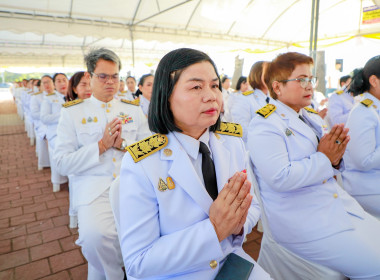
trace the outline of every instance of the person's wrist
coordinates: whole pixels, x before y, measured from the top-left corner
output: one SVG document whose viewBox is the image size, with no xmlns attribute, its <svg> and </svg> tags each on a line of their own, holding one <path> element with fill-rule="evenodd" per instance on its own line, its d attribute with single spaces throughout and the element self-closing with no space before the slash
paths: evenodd
<svg viewBox="0 0 380 280">
<path fill-rule="evenodd" d="M 341 159 L 336 163 L 332 163 L 332 167 L 336 169 L 339 169 L 342 159 Z"/>
<path fill-rule="evenodd" d="M 106 146 L 105 145 L 102 140 L 102 138 L 99 142 L 101 147 L 103 148 L 104 152 L 108 151 L 107 150 Z"/>
</svg>

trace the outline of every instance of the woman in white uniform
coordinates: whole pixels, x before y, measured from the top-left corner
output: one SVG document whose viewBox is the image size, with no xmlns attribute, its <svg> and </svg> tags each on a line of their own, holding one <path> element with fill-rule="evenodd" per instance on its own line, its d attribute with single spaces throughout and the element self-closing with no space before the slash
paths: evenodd
<svg viewBox="0 0 380 280">
<path fill-rule="evenodd" d="M 347 126 L 350 130 L 349 134 L 351 139 L 347 147 L 344 157 L 345 169 L 342 174 L 344 189 L 356 199 L 367 212 L 380 219 L 380 115 L 380 56 L 376 56 L 368 61 L 363 69 L 359 70 L 353 78 L 350 88 L 355 97 L 363 93 L 362 101 L 354 106 L 348 118 Z"/>
<path fill-rule="evenodd" d="M 352 279 L 380 279 L 380 222 L 363 210 L 357 202 L 339 186 L 333 176 L 341 166 L 341 159 L 349 140 L 348 129 L 342 125 L 335 125 L 328 134 L 323 135 L 322 120 L 315 111 L 305 107 L 310 105 L 315 79 L 312 75 L 311 68 L 313 62 L 312 58 L 302 54 L 291 52 L 280 55 L 269 64 L 265 78 L 272 98 L 271 102 L 258 111 L 258 115 L 251 122 L 248 134 L 248 147 L 258 181 L 264 208 L 273 237 L 280 244 L 301 257 L 328 267 L 343 274 Z"/>
<path fill-rule="evenodd" d="M 66 98 L 68 86 L 68 80 L 65 74 L 61 73 L 56 73 L 53 77 L 53 82 L 56 90 L 44 96 L 41 106 L 40 119 L 47 127 L 46 137 L 48 141 L 49 156 L 50 160 L 51 174 L 51 181 L 53 185 L 53 191 L 56 192 L 60 190 L 60 184 L 67 183 L 67 177 L 63 176 L 58 173 L 56 163 L 54 162 L 52 157 L 54 152 L 55 146 L 55 142 L 57 134 L 57 128 L 59 120 L 61 114 L 62 104 L 66 103 Z"/>
<path fill-rule="evenodd" d="M 90 85 L 90 79 L 86 76 L 84 71 L 81 71 L 77 72 L 70 78 L 68 87 L 67 100 L 70 101 L 78 99 L 82 99 L 83 100 L 91 97 L 92 93 L 92 91 Z"/>
<path fill-rule="evenodd" d="M 151 131 L 159 133 L 128 147 L 122 163 L 120 185 L 120 228 L 119 233 L 123 258 L 128 279 L 214 279 L 231 252 L 255 265 L 248 279 L 270 279 L 269 275 L 243 251 L 242 245 L 244 238 L 256 224 L 261 213 L 246 174 L 242 171 L 246 169 L 246 153 L 241 138 L 241 126 L 230 123 L 220 123 L 219 116 L 222 104 L 222 95 L 219 77 L 214 63 L 204 52 L 186 48 L 172 51 L 163 57 L 157 68 L 148 120 Z"/>
<path fill-rule="evenodd" d="M 148 115 L 149 105 L 151 99 L 152 93 L 153 84 L 154 80 L 154 76 L 151 74 L 146 74 L 141 77 L 138 85 L 138 89 L 135 94 L 139 97 L 140 102 L 140 106 L 146 116 Z"/>
<path fill-rule="evenodd" d="M 247 140 L 247 130 L 250 122 L 256 115 L 256 111 L 265 105 L 269 102 L 268 91 L 263 79 L 263 75 L 265 68 L 266 62 L 262 61 L 257 61 L 251 68 L 250 73 L 248 79 L 249 85 L 254 89 L 247 91 L 243 92 L 235 96 L 230 104 L 230 111 L 232 116 L 232 120 L 237 123 L 241 124 L 243 128 L 243 139 L 245 143 Z"/>
</svg>

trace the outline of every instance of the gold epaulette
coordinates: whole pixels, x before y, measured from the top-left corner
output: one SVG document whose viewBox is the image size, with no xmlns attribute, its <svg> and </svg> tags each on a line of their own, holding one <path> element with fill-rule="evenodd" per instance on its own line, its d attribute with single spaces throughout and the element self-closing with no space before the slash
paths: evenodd
<svg viewBox="0 0 380 280">
<path fill-rule="evenodd" d="M 313 109 L 309 107 L 304 107 L 305 110 L 311 113 L 318 114 L 318 112 Z"/>
<path fill-rule="evenodd" d="M 50 96 L 55 95 L 55 92 L 53 92 L 48 94 L 45 96 Z"/>
<path fill-rule="evenodd" d="M 168 139 L 166 135 L 159 134 L 155 134 L 131 145 L 126 147 L 125 149 L 130 153 L 135 163 L 162 149 L 163 148 L 168 144 Z"/>
<path fill-rule="evenodd" d="M 366 99 L 360 102 L 361 103 L 365 106 L 368 107 L 372 105 L 373 103 L 374 102 L 370 99 Z"/>
<path fill-rule="evenodd" d="M 125 94 L 123 93 L 127 93 L 127 91 L 123 91 L 119 93 Z"/>
<path fill-rule="evenodd" d="M 251 90 L 250 91 L 246 91 L 242 93 L 242 95 L 247 96 L 253 93 L 255 91 Z"/>
<path fill-rule="evenodd" d="M 243 132 L 242 127 L 240 124 L 227 122 L 221 122 L 219 130 L 214 131 L 219 134 L 231 135 L 232 136 L 242 137 L 243 136 Z"/>
<path fill-rule="evenodd" d="M 73 106 L 77 104 L 79 104 L 83 102 L 83 99 L 74 99 L 76 100 L 69 101 L 63 104 L 62 103 L 62 107 L 66 108 L 69 107 Z"/>
<path fill-rule="evenodd" d="M 345 90 L 340 90 L 336 91 L 336 93 L 337 95 L 341 95 L 344 91 Z"/>
<path fill-rule="evenodd" d="M 139 99 L 136 99 L 132 101 L 124 99 L 121 99 L 120 101 L 125 103 L 137 106 L 141 105 L 140 104 L 140 103 Z"/>
<path fill-rule="evenodd" d="M 260 109 L 255 112 L 260 115 L 265 118 L 266 118 L 276 110 L 276 106 L 272 104 L 268 104 L 266 105 Z"/>
<path fill-rule="evenodd" d="M 42 91 L 40 91 L 31 95 L 34 95 L 32 96 L 38 95 L 42 93 Z"/>
</svg>

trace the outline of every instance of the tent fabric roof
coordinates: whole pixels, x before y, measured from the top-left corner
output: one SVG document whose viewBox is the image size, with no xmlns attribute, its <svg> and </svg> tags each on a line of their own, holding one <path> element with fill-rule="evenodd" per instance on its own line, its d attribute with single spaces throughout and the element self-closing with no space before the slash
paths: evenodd
<svg viewBox="0 0 380 280">
<path fill-rule="evenodd" d="M 307 42 L 310 35 L 311 1 L 307 0 L 127 0 L 111 0 L 107 1 L 89 0 L 41 0 L 37 1 L 23 0 L 0 0 L 0 58 L 3 65 L 44 64 L 48 61 L 53 64 L 76 66 L 82 65 L 82 56 L 89 48 L 101 46 L 113 49 L 123 58 L 133 64 L 132 57 L 137 61 L 146 61 L 154 63 L 168 51 L 174 48 L 185 46 L 220 52 L 239 49 L 255 49 L 267 51 Z M 379 33 L 380 23 L 362 24 L 362 8 L 380 4 L 378 0 L 320 0 L 318 36 L 323 39 Z"/>
</svg>

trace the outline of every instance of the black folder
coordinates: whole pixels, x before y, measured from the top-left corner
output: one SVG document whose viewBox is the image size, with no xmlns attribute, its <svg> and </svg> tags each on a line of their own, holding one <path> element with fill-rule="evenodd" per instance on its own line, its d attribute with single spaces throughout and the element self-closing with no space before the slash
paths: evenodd
<svg viewBox="0 0 380 280">
<path fill-rule="evenodd" d="M 249 277 L 254 266 L 254 264 L 239 256 L 233 253 L 230 253 L 227 257 L 227 258 L 218 274 L 216 275 L 215 280 L 247 280 Z"/>
</svg>

